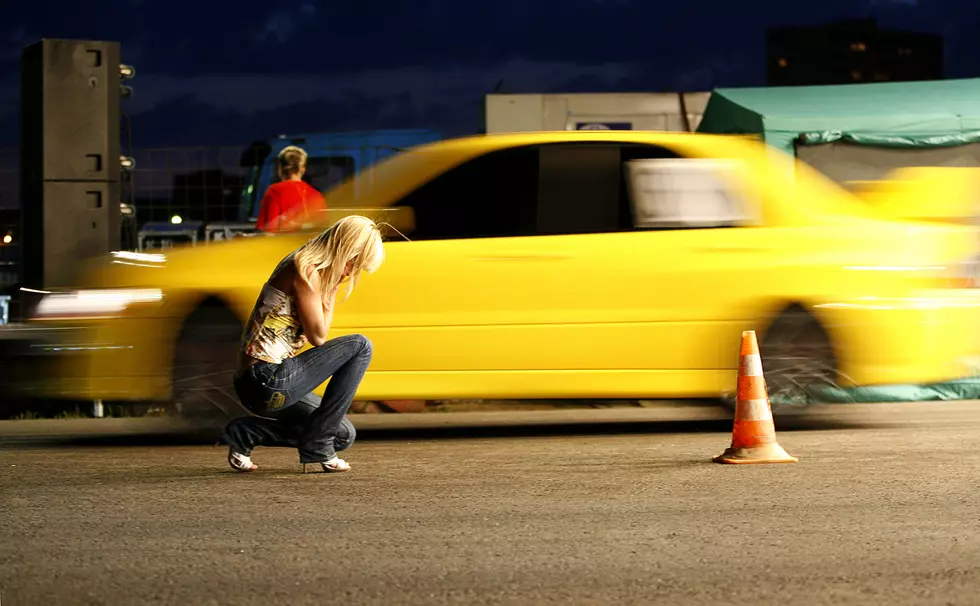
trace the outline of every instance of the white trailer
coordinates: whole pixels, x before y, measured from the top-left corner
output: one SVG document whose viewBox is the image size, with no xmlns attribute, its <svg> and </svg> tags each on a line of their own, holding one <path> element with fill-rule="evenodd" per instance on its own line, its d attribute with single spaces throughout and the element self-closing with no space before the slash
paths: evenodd
<svg viewBox="0 0 980 606">
<path fill-rule="evenodd" d="M 570 130 L 649 130 L 681 132 L 697 130 L 711 92 L 693 92 L 689 93 L 587 93 L 565 94 L 486 94 L 486 128 L 488 133 Z"/>
</svg>

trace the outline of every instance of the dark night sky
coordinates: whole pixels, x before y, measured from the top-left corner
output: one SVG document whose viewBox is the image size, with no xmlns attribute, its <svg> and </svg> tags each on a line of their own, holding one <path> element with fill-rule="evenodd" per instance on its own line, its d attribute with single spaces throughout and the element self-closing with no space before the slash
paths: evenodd
<svg viewBox="0 0 980 606">
<path fill-rule="evenodd" d="M 980 76 L 980 4 L 972 0 L 826 0 L 819 2 L 783 0 L 671 2 L 652 0 L 498 0 L 491 2 L 428 0 L 303 0 L 212 2 L 205 0 L 123 0 L 81 3 L 56 0 L 44 3 L 8 2 L 0 29 L 0 148 L 17 146 L 19 57 L 22 47 L 42 37 L 119 40 L 123 45 L 123 60 L 136 66 L 135 97 L 123 104 L 133 117 L 136 145 L 238 144 L 280 133 L 342 129 L 432 127 L 451 135 L 474 132 L 481 126 L 482 96 L 502 81 L 501 92 L 709 90 L 717 86 L 748 86 L 764 84 L 764 29 L 769 26 L 816 24 L 840 18 L 874 16 L 882 26 L 941 33 L 945 36 L 947 77 Z"/>
</svg>

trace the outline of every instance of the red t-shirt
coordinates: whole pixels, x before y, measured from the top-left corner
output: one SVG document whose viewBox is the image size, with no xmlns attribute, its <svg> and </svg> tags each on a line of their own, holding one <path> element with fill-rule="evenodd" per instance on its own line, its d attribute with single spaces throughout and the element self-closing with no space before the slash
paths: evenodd
<svg viewBox="0 0 980 606">
<path fill-rule="evenodd" d="M 285 180 L 270 185 L 266 191 L 261 201 L 256 227 L 259 231 L 270 232 L 287 231 L 301 227 L 302 223 L 316 219 L 326 207 L 323 197 L 317 190 L 304 181 L 296 180 Z"/>
</svg>

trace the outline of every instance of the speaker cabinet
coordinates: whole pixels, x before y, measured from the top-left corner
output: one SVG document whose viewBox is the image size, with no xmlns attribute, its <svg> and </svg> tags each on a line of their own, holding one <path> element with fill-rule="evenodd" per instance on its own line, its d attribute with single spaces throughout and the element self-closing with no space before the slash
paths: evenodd
<svg viewBox="0 0 980 606">
<path fill-rule="evenodd" d="M 68 286 L 68 275 L 79 260 L 118 249 L 120 242 L 120 47 L 116 42 L 44 39 L 26 48 L 22 55 L 21 189 L 24 224 L 24 284 L 37 288 Z"/>
</svg>

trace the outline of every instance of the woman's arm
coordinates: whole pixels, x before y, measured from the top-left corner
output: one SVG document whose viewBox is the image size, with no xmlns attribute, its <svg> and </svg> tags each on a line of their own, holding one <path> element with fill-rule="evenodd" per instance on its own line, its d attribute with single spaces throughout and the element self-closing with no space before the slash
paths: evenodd
<svg viewBox="0 0 980 606">
<path fill-rule="evenodd" d="M 298 314 L 307 338 L 313 346 L 319 346 L 326 342 L 332 310 L 328 316 L 326 302 L 319 292 L 320 284 L 320 277 L 313 267 L 308 268 L 309 276 L 309 282 L 303 279 L 297 270 L 293 285 L 296 297 Z"/>
<path fill-rule="evenodd" d="M 327 333 L 329 329 L 332 322 L 336 296 L 338 290 L 338 286 L 335 286 L 327 296 L 322 299 L 323 305 L 324 320 Z"/>
</svg>

